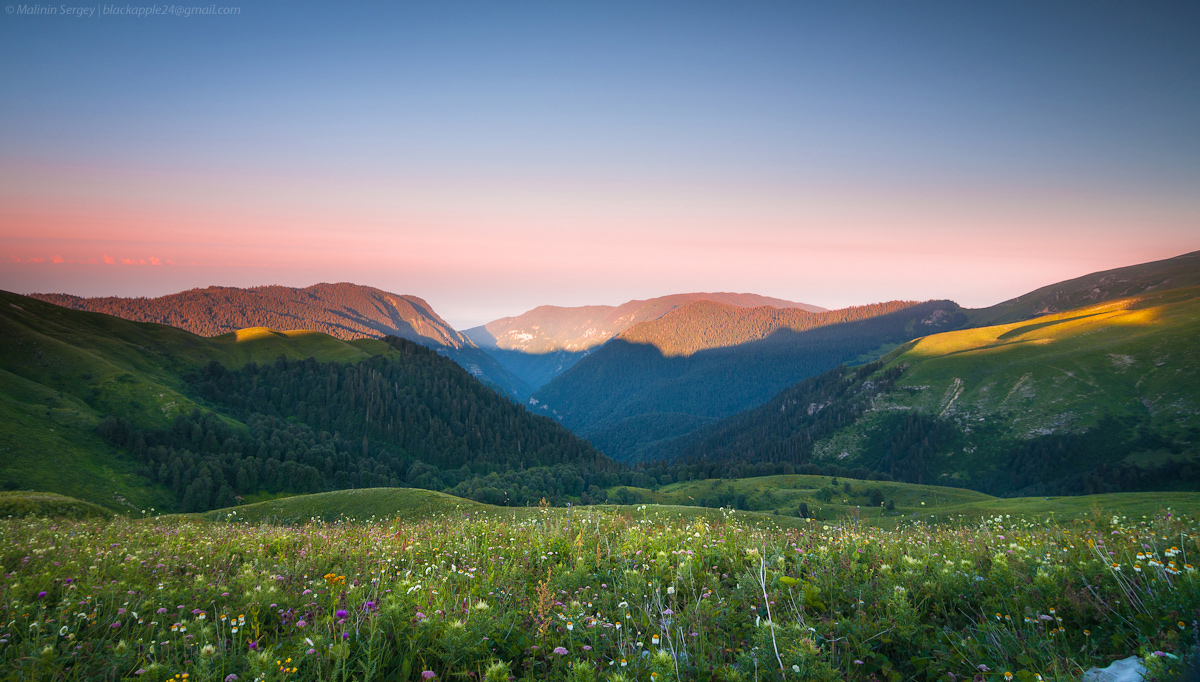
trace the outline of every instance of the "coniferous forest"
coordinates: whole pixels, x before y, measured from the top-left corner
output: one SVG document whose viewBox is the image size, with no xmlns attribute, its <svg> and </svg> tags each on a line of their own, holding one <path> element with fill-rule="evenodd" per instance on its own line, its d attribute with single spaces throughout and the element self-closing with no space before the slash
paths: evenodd
<svg viewBox="0 0 1200 682">
<path fill-rule="evenodd" d="M 616 484 L 618 465 L 547 417 L 536 416 L 479 383 L 451 361 L 407 340 L 389 337 L 395 355 L 380 355 L 357 364 L 280 359 L 270 364 L 251 363 L 235 370 L 214 362 L 187 377 L 197 396 L 215 409 L 179 415 L 168 429 L 143 429 L 114 414 L 99 425 L 101 437 L 113 445 L 127 449 L 139 459 L 144 476 L 170 487 L 184 510 L 197 511 L 234 504 L 238 497 L 261 490 L 271 493 L 308 493 L 339 489 L 384 486 L 410 486 L 452 492 L 499 504 L 534 504 L 544 497 L 554 502 Z"/>
</svg>

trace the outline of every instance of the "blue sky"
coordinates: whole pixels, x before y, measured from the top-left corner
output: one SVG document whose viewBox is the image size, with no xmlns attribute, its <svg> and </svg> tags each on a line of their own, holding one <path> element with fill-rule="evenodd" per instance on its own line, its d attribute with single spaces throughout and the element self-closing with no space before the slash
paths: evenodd
<svg viewBox="0 0 1200 682">
<path fill-rule="evenodd" d="M 628 3 L 418 2 L 341 7 L 303 3 L 247 4 L 234 16 L 0 16 L 0 259 L 0 287 L 23 292 L 52 290 L 83 294 L 160 294 L 192 286 L 355 281 L 422 296 L 460 326 L 515 313 L 540 304 L 610 303 L 685 290 L 748 290 L 832 307 L 895 298 L 954 298 L 967 305 L 987 305 L 1057 279 L 1200 248 L 1200 11 L 1194 3 Z"/>
</svg>

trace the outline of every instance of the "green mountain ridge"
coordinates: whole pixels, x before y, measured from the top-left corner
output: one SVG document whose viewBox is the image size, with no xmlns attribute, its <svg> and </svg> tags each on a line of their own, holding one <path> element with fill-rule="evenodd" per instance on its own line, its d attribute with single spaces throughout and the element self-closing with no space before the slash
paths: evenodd
<svg viewBox="0 0 1200 682">
<path fill-rule="evenodd" d="M 1151 292 L 1200 285 L 1200 250 L 1171 258 L 1093 273 L 1040 288 L 1016 298 L 985 308 L 968 311 L 970 326 L 974 327 L 1008 323 L 1092 305 L 1110 300 Z"/>
<path fill-rule="evenodd" d="M 396 338 L 344 341 L 316 332 L 282 332 L 258 327 L 207 339 L 172 327 L 63 308 L 35 299 L 0 291 L 0 486 L 60 493 L 117 510 L 205 508 L 215 502 L 263 492 L 303 492 L 359 484 L 420 485 L 442 489 L 481 476 L 506 462 L 529 472 L 519 482 L 531 494 L 556 494 L 541 487 L 587 485 L 592 473 L 615 471 L 611 462 L 551 420 L 536 416 L 479 383 L 458 365 L 417 344 Z M 382 423 L 395 433 L 363 426 L 354 409 L 390 409 Z M 457 457 L 451 473 L 427 461 L 433 454 Z M 329 422 L 348 408 L 352 413 L 347 424 Z M 552 465 L 556 473 L 537 474 Z M 243 393 L 256 398 L 236 402 Z"/>
<path fill-rule="evenodd" d="M 957 485 L 999 494 L 1043 494 L 1194 487 L 1200 483 L 1200 346 L 1200 286 L 1152 292 L 1008 324 L 944 332 L 912 341 L 875 363 L 859 368 L 842 367 L 788 388 L 763 405 L 664 445 L 665 450 L 687 459 L 786 462 L 794 466 L 829 464 L 883 473 L 904 481 Z"/>
</svg>

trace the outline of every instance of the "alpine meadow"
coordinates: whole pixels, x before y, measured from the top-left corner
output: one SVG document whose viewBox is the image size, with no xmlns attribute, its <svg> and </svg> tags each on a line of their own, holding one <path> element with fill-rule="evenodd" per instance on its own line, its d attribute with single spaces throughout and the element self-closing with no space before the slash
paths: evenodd
<svg viewBox="0 0 1200 682">
<path fill-rule="evenodd" d="M 746 2 L 268 2 L 250 5 L 88 7 L 11 5 L 0 21 L 0 555 L 0 682 L 1048 682 L 1188 682 L 1200 680 L 1200 47 L 1200 5 L 1179 0 L 1134 4 Z"/>
</svg>

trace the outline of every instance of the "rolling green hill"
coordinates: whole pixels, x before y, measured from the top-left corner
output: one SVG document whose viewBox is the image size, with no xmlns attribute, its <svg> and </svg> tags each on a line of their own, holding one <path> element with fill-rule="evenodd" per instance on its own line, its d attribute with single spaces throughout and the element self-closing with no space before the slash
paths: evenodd
<svg viewBox="0 0 1200 682">
<path fill-rule="evenodd" d="M 785 462 L 795 466 L 829 464 L 883 473 L 905 481 L 954 485 L 1001 494 L 1047 494 L 1129 490 L 1194 489 L 1200 482 L 1200 321 L 1200 286 L 1144 294 L 1019 322 L 932 335 L 907 344 L 880 361 L 861 368 L 841 368 L 786 389 L 764 405 L 670 444 L 685 459 Z"/>
<path fill-rule="evenodd" d="M 890 482 L 800 475 L 694 481 L 666 486 L 658 490 L 616 487 L 609 491 L 607 504 L 574 508 L 581 510 L 598 508 L 642 518 L 688 518 L 717 520 L 736 508 L 741 519 L 792 527 L 806 522 L 856 519 L 868 525 L 891 527 L 904 522 L 969 522 L 1005 514 L 1041 520 L 1105 519 L 1114 513 L 1132 517 L 1155 514 L 1168 508 L 1183 513 L 1200 512 L 1200 493 L 1123 493 L 1061 497 L 998 498 L 970 490 Z M 213 521 L 292 524 L 314 521 L 386 522 L 398 519 L 408 521 L 442 518 L 454 519 L 479 514 L 504 518 L 528 519 L 544 514 L 562 515 L 572 513 L 570 508 L 505 507 L 489 505 L 433 491 L 396 488 L 369 488 L 288 497 L 205 512 L 201 517 Z M 872 494 L 882 496 L 883 504 L 871 506 Z"/>
<path fill-rule="evenodd" d="M 107 518 L 115 516 L 113 511 L 101 506 L 54 493 L 18 491 L 0 491 L 0 518 L 31 516 L 40 516 L 62 518 Z"/>
<path fill-rule="evenodd" d="M 455 485 L 511 464 L 527 471 L 521 487 L 528 495 L 556 495 L 548 486 L 592 485 L 590 473 L 614 469 L 611 462 L 548 418 L 536 417 L 478 382 L 454 363 L 414 343 L 395 338 L 342 341 L 320 333 L 251 329 L 207 339 L 176 328 L 63 308 L 30 298 L 0 291 L 0 486 L 56 492 L 123 511 L 204 509 L 237 496 L 263 492 L 303 492 L 382 483 L 440 488 Z"/>
</svg>

